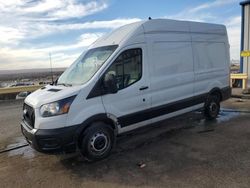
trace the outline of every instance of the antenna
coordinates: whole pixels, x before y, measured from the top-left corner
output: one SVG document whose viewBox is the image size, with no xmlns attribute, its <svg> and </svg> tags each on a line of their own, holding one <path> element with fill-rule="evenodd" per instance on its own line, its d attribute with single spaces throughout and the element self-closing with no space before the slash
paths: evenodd
<svg viewBox="0 0 250 188">
<path fill-rule="evenodd" d="M 51 74 L 52 84 L 54 81 L 53 82 L 53 77 L 52 64 L 51 57 L 51 53 L 49 53 L 50 60 L 50 64 Z"/>
</svg>

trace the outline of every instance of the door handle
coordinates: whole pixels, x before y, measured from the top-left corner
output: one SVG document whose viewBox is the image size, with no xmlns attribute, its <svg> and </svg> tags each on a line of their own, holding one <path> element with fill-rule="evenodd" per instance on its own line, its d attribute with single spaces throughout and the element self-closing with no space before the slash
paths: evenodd
<svg viewBox="0 0 250 188">
<path fill-rule="evenodd" d="M 148 86 L 143 86 L 138 90 L 145 90 L 149 88 Z"/>
</svg>

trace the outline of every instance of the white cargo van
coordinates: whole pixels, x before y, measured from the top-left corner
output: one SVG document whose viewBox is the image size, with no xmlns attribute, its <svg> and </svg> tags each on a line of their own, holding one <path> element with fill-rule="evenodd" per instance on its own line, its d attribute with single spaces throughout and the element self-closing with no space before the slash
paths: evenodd
<svg viewBox="0 0 250 188">
<path fill-rule="evenodd" d="M 97 160 L 106 157 L 110 152 L 115 142 L 116 135 L 168 118 L 199 109 L 203 108 L 205 116 L 210 119 L 216 118 L 220 108 L 220 102 L 230 97 L 231 91 L 229 84 L 229 45 L 225 26 L 221 25 L 160 19 L 155 19 L 126 25 L 99 39 L 88 48 L 58 79 L 53 85 L 48 85 L 29 95 L 25 100 L 23 108 L 23 119 L 21 123 L 21 129 L 28 142 L 38 151 L 45 152 L 63 151 L 68 152 L 78 150 L 89 160 Z"/>
</svg>

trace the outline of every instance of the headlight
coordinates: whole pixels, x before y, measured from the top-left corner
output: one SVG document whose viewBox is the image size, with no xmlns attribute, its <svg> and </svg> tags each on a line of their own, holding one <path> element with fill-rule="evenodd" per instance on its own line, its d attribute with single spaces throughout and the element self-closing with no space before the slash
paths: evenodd
<svg viewBox="0 0 250 188">
<path fill-rule="evenodd" d="M 69 109 L 70 109 L 70 105 L 71 105 L 75 97 L 76 96 L 71 96 L 73 97 L 66 98 L 59 101 L 54 102 L 42 105 L 40 109 L 40 114 L 41 112 L 42 117 L 47 117 L 59 115 L 63 114 L 68 113 Z"/>
</svg>

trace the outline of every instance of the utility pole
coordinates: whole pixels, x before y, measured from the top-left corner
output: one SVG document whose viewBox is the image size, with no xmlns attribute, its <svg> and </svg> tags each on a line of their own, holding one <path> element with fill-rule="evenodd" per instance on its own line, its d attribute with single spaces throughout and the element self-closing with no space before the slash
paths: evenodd
<svg viewBox="0 0 250 188">
<path fill-rule="evenodd" d="M 49 53 L 50 60 L 50 64 L 51 74 L 52 84 L 54 82 L 53 77 L 52 64 L 51 57 L 51 53 Z"/>
</svg>

